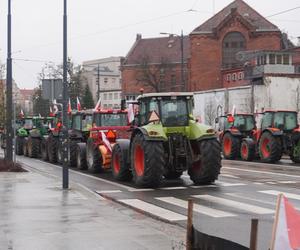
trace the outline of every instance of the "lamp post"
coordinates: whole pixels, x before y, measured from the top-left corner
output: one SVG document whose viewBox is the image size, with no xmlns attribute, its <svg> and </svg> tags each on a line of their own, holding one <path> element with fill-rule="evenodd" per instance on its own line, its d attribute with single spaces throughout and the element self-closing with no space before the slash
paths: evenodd
<svg viewBox="0 0 300 250">
<path fill-rule="evenodd" d="M 12 138 L 13 134 L 12 123 L 12 74 L 12 68 L 11 47 L 11 0 L 8 0 L 8 5 L 7 26 L 7 62 L 6 83 L 6 152 L 5 156 L 6 160 L 11 161 L 13 160 L 13 154 L 12 149 L 13 151 L 12 142 L 13 144 Z"/>
<path fill-rule="evenodd" d="M 181 38 L 180 39 L 180 43 L 181 59 L 181 80 L 183 87 L 183 91 L 185 91 L 186 90 L 184 74 L 184 40 L 183 31 L 181 31 L 181 35 L 175 34 L 174 33 L 160 32 L 160 34 L 165 35 L 171 35 L 177 37 Z"/>
</svg>

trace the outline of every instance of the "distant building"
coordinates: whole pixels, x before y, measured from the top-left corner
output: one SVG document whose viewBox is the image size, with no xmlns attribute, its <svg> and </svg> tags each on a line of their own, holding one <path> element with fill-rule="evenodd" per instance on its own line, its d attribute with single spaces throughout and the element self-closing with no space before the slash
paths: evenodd
<svg viewBox="0 0 300 250">
<path fill-rule="evenodd" d="M 19 104 L 22 108 L 26 115 L 27 114 L 32 114 L 33 112 L 33 100 L 32 100 L 34 92 L 35 92 L 34 89 L 20 89 L 20 97 Z"/>
<path fill-rule="evenodd" d="M 98 85 L 99 88 L 102 106 L 105 108 L 120 108 L 121 101 L 122 97 L 121 90 L 121 77 L 120 68 L 122 57 L 111 57 L 100 59 L 87 61 L 83 62 L 83 76 L 91 91 L 94 99 L 95 103 L 97 102 L 98 90 Z"/>
</svg>

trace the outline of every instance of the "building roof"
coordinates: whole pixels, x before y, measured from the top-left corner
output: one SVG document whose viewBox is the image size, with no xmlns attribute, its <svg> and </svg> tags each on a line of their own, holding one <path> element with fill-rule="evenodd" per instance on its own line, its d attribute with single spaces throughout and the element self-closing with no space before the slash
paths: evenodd
<svg viewBox="0 0 300 250">
<path fill-rule="evenodd" d="M 218 27 L 229 15 L 235 11 L 247 21 L 250 25 L 254 27 L 256 31 L 279 31 L 278 27 L 270 22 L 242 0 L 235 0 L 212 17 L 202 24 L 195 29 L 192 33 L 213 33 L 214 29 Z"/>
<path fill-rule="evenodd" d="M 144 39 L 138 34 L 136 41 L 131 49 L 127 55 L 124 61 L 123 65 L 133 65 L 140 64 L 143 59 L 147 58 L 149 64 L 156 64 L 164 62 L 169 63 L 181 63 L 181 37 L 179 36 L 160 37 L 156 38 L 150 38 Z M 190 51 L 190 44 L 188 36 L 183 36 L 183 54 L 184 62 L 186 62 L 189 57 Z"/>
</svg>

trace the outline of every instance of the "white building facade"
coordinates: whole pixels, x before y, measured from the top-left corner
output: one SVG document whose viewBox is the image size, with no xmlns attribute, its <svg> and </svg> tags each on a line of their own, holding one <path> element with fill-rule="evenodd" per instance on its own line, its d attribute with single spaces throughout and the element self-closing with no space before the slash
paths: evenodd
<svg viewBox="0 0 300 250">
<path fill-rule="evenodd" d="M 122 57 L 110 57 L 106 58 L 88 61 L 83 62 L 83 68 L 85 81 L 88 85 L 92 93 L 95 104 L 98 100 L 98 92 L 101 99 L 101 104 L 103 108 L 120 108 L 121 104 L 122 93 L 121 89 L 121 75 L 120 68 Z"/>
</svg>

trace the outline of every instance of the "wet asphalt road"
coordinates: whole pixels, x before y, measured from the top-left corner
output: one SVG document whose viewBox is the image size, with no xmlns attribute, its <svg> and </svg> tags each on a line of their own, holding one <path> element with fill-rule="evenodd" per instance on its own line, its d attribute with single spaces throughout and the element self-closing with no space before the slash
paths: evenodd
<svg viewBox="0 0 300 250">
<path fill-rule="evenodd" d="M 120 183 L 113 180 L 109 171 L 101 174 L 92 174 L 87 171 L 70 170 L 70 181 L 78 183 L 106 198 L 110 199 L 164 221 L 177 224 L 182 227 L 186 227 L 187 201 L 189 197 L 194 199 L 194 224 L 196 228 L 203 232 L 228 239 L 249 247 L 249 241 L 251 218 L 259 218 L 259 230 L 258 249 L 267 249 L 270 241 L 276 199 L 276 195 L 281 192 L 285 193 L 296 207 L 300 210 L 300 165 L 292 164 L 289 160 L 285 159 L 278 164 L 265 164 L 259 163 L 223 160 L 221 174 L 218 181 L 214 185 L 202 186 L 193 186 L 186 172 L 179 180 L 165 181 L 161 187 L 156 189 L 137 189 L 130 183 Z M 22 157 L 17 158 L 30 168 L 55 176 L 61 176 L 62 172 L 61 166 L 46 163 L 39 160 Z"/>
</svg>

